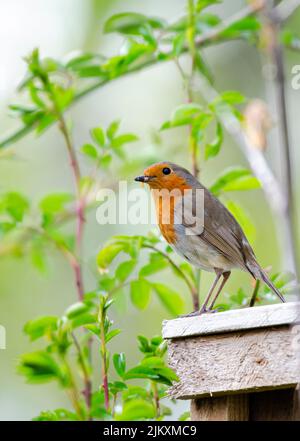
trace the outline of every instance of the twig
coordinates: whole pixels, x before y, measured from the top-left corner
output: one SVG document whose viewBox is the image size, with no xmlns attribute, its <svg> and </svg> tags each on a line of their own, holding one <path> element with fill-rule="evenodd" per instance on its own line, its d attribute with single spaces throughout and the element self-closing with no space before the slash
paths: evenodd
<svg viewBox="0 0 300 441">
<path fill-rule="evenodd" d="M 104 393 L 105 408 L 108 413 L 110 406 L 109 394 L 108 379 L 108 374 L 107 353 L 105 335 L 105 318 L 106 316 L 104 299 L 102 297 L 99 310 L 99 319 L 100 331 L 101 347 L 102 369 L 102 385 Z"/>
<path fill-rule="evenodd" d="M 260 281 L 258 278 L 255 283 L 255 286 L 249 303 L 249 307 L 253 307 L 256 301 L 258 292 L 259 290 L 260 285 Z"/>
<path fill-rule="evenodd" d="M 283 22 L 287 20 L 295 11 L 300 5 L 300 0 L 284 0 L 286 1 L 281 1 L 281 3 L 277 6 L 274 9 L 278 21 Z"/>
<path fill-rule="evenodd" d="M 156 411 L 156 418 L 159 419 L 160 415 L 160 402 L 158 390 L 157 385 L 155 382 L 152 382 L 152 386 L 154 402 Z"/>
<path fill-rule="evenodd" d="M 77 388 L 76 382 L 75 382 L 71 368 L 65 356 L 65 354 L 60 354 L 60 357 L 65 366 L 67 372 L 69 377 L 69 386 L 67 387 L 67 391 L 71 402 L 78 416 L 82 419 L 84 419 L 84 415 L 83 410 L 80 404 L 79 398 L 79 394 Z"/>
<path fill-rule="evenodd" d="M 283 49 L 278 40 L 283 11 L 279 7 L 271 9 L 266 8 L 263 15 L 266 19 L 269 32 L 269 38 L 267 48 L 268 53 L 274 66 L 275 77 L 273 85 L 278 123 L 282 159 L 281 163 L 282 177 L 282 186 L 285 199 L 284 210 L 282 214 L 285 222 L 285 240 L 286 254 L 290 264 L 291 269 L 296 275 L 298 281 L 299 279 L 299 261 L 296 250 L 297 234 L 297 225 L 296 212 L 294 204 L 293 184 L 291 150 L 289 136 L 286 99 L 285 88 L 285 79 L 283 55 Z M 299 2 L 290 1 L 285 3 L 286 7 L 290 10 L 290 8 L 295 9 L 295 2 L 299 7 Z"/>
<path fill-rule="evenodd" d="M 90 414 L 91 408 L 91 403 L 92 385 L 89 373 L 86 367 L 83 354 L 82 353 L 80 345 L 74 333 L 72 332 L 71 331 L 71 335 L 78 353 L 78 359 L 83 372 L 85 387 L 83 391 L 83 394 L 85 398 L 87 407 L 89 414 L 89 420 L 93 420 Z"/>
<path fill-rule="evenodd" d="M 188 102 L 193 102 L 193 85 L 192 87 L 196 66 L 196 56 L 195 29 L 195 21 L 194 0 L 188 0 L 188 6 L 189 28 L 189 50 L 192 62 L 191 72 L 189 76 L 187 84 L 187 88 Z M 190 133 L 189 138 L 190 149 L 191 149 L 193 175 L 197 178 L 199 173 L 198 160 L 198 148 L 197 141 L 192 133 L 192 127 L 190 124 L 189 129 Z"/>
</svg>

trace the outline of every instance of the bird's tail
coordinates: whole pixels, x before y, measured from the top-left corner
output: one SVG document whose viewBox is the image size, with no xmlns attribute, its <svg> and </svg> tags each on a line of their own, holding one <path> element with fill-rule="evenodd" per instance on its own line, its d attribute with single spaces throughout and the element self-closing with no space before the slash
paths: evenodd
<svg viewBox="0 0 300 441">
<path fill-rule="evenodd" d="M 272 282 L 264 271 L 260 268 L 259 275 L 260 273 L 260 277 L 257 278 L 259 278 L 276 294 L 283 303 L 287 302 L 286 301 L 282 295 Z"/>
</svg>

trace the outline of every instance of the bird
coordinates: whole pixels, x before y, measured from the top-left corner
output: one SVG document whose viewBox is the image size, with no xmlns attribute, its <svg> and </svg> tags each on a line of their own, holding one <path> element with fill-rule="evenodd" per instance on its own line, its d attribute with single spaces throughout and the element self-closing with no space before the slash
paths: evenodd
<svg viewBox="0 0 300 441">
<path fill-rule="evenodd" d="M 174 251 L 195 267 L 215 273 L 215 278 L 200 309 L 187 315 L 199 315 L 204 313 L 215 312 L 214 306 L 217 299 L 229 278 L 233 269 L 238 269 L 248 272 L 256 280 L 262 280 L 283 303 L 285 299 L 269 278 L 256 259 L 254 252 L 238 222 L 226 207 L 203 185 L 186 169 L 169 161 L 164 161 L 150 165 L 145 169 L 143 175 L 135 177 L 135 181 L 145 183 L 149 185 L 155 204 L 157 222 L 163 237 Z M 195 228 L 195 223 L 200 219 L 201 228 Z M 198 204 L 201 195 L 203 203 Z M 221 284 L 216 288 L 221 278 Z"/>
</svg>

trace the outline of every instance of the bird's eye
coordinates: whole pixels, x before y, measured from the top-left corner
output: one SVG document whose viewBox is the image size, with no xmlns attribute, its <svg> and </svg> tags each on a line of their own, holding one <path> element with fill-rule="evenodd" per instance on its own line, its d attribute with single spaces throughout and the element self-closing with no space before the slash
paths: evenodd
<svg viewBox="0 0 300 441">
<path fill-rule="evenodd" d="M 171 173 L 171 169 L 167 167 L 165 167 L 165 169 L 164 167 L 162 171 L 163 173 L 163 174 L 167 175 Z"/>
</svg>

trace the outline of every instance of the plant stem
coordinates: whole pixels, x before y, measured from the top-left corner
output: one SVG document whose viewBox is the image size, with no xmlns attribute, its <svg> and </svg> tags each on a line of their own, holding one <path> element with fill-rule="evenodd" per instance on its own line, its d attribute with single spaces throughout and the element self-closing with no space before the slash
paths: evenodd
<svg viewBox="0 0 300 441">
<path fill-rule="evenodd" d="M 83 374 L 84 378 L 85 387 L 83 393 L 86 403 L 89 415 L 89 420 L 93 420 L 90 414 L 91 408 L 91 404 L 92 384 L 90 376 L 90 375 L 86 366 L 80 345 L 78 340 L 73 332 L 71 332 L 71 335 L 78 353 L 78 360 L 82 369 Z"/>
<path fill-rule="evenodd" d="M 64 118 L 58 108 L 57 112 L 57 116 L 59 120 L 59 126 L 62 133 L 64 137 L 69 155 L 71 168 L 72 169 L 75 183 L 77 197 L 76 206 L 77 221 L 76 236 L 76 252 L 77 258 L 80 259 L 81 254 L 82 242 L 83 228 L 85 220 L 84 217 L 84 213 L 85 205 L 80 193 L 80 182 L 81 178 L 79 166 L 76 155 L 66 123 Z M 80 263 L 77 259 L 77 264 L 73 268 L 75 276 L 76 284 L 79 300 L 83 301 L 84 291 L 82 273 L 82 269 Z M 55 96 L 54 98 L 54 104 L 55 102 Z"/>
<path fill-rule="evenodd" d="M 193 102 L 193 82 L 196 66 L 196 55 L 195 32 L 195 15 L 194 0 L 188 0 L 188 18 L 189 22 L 188 33 L 188 41 L 189 51 L 191 59 L 191 72 L 188 79 L 187 84 L 187 88 L 188 102 Z M 189 138 L 189 142 L 192 158 L 192 165 L 193 175 L 197 178 L 199 173 L 199 169 L 197 160 L 198 154 L 198 144 L 195 138 L 192 133 L 192 125 L 190 125 L 189 128 L 190 133 Z"/>
<path fill-rule="evenodd" d="M 108 413 L 110 406 L 109 394 L 108 379 L 108 374 L 107 355 L 108 357 L 105 338 L 105 322 L 106 316 L 104 299 L 101 299 L 101 302 L 99 312 L 100 337 L 101 341 L 101 347 L 102 369 L 102 385 L 104 392 L 105 408 Z"/>
<path fill-rule="evenodd" d="M 158 390 L 157 385 L 155 382 L 152 382 L 152 386 L 154 402 L 156 411 L 156 418 L 157 420 L 160 416 L 160 402 Z"/>
<path fill-rule="evenodd" d="M 60 354 L 60 357 L 65 366 L 69 379 L 69 385 L 67 388 L 67 393 L 74 408 L 77 414 L 81 420 L 85 420 L 85 414 L 84 416 L 83 410 L 80 404 L 79 395 L 77 388 L 76 383 L 74 379 L 72 371 L 67 360 L 65 356 L 65 354 Z"/>
<path fill-rule="evenodd" d="M 286 230 L 285 244 L 293 271 L 296 275 L 297 280 L 299 280 L 299 256 L 297 256 L 296 246 L 298 233 L 298 225 L 294 201 L 292 167 L 291 151 L 288 126 L 287 110 L 285 88 L 285 78 L 282 46 L 278 43 L 281 22 L 280 17 L 274 9 L 265 12 L 269 21 L 271 33 L 271 41 L 268 48 L 270 53 L 271 59 L 275 67 L 275 75 L 274 88 L 276 104 L 276 108 L 279 122 L 279 129 L 281 140 L 281 152 L 283 160 L 281 161 L 282 175 L 282 185 L 286 200 L 284 216 L 287 227 Z"/>
<path fill-rule="evenodd" d="M 255 283 L 255 286 L 249 303 L 249 307 L 253 307 L 256 301 L 258 292 L 259 290 L 260 284 L 260 280 L 257 279 Z"/>
</svg>

